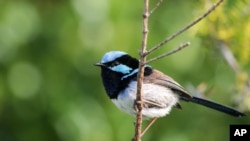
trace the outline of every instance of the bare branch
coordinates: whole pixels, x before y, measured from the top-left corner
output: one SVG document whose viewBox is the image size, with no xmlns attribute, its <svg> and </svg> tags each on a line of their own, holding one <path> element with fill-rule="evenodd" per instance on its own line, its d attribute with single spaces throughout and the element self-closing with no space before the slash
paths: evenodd
<svg viewBox="0 0 250 141">
<path fill-rule="evenodd" d="M 227 45 L 222 41 L 216 41 L 218 42 L 218 46 L 220 50 L 220 51 L 222 54 L 224 58 L 232 69 L 236 72 L 234 73 L 238 73 L 240 72 L 240 68 L 238 63 L 233 55 L 233 54 Z"/>
<path fill-rule="evenodd" d="M 190 42 L 186 42 L 188 43 L 181 44 L 176 48 L 173 50 L 158 56 L 154 58 L 150 59 L 147 61 L 146 60 L 146 64 L 150 63 L 156 60 L 158 60 L 162 58 L 166 57 L 177 52 L 190 45 Z"/>
<path fill-rule="evenodd" d="M 148 51 L 146 50 L 147 46 L 148 32 L 148 21 L 149 15 L 153 13 L 160 5 L 163 1 L 164 0 L 159 0 L 155 7 L 149 12 L 149 0 L 144 0 L 143 24 L 143 33 L 142 44 L 140 52 L 140 57 L 139 68 L 137 76 L 137 92 L 135 104 L 135 107 L 137 111 L 135 127 L 135 134 L 133 140 L 134 141 L 141 141 L 142 133 L 141 134 L 142 118 L 143 99 L 142 91 L 142 87 L 144 76 L 144 68 L 146 63 L 149 63 L 153 61 L 170 55 L 190 45 L 190 43 L 181 44 L 180 46 L 175 49 L 171 51 L 154 58 L 148 61 L 146 61 L 146 56 L 162 46 L 168 42 L 194 25 L 200 21 L 204 18 L 223 2 L 223 0 L 220 0 L 214 5 L 205 13 L 194 21 L 192 22 L 188 25 L 156 45 Z M 148 129 L 147 127 L 146 130 Z"/>
<path fill-rule="evenodd" d="M 150 15 L 160 6 L 163 1 L 164 0 L 159 0 L 155 6 L 149 13 Z"/>
<path fill-rule="evenodd" d="M 148 32 L 148 26 L 149 8 L 149 0 L 144 0 L 144 4 L 143 21 L 143 32 L 142 45 L 140 53 L 140 57 L 139 70 L 137 76 L 137 91 L 136 100 L 135 104 L 136 104 L 137 113 L 135 127 L 135 134 L 133 140 L 136 141 L 141 141 L 141 136 L 142 118 L 142 105 L 143 107 L 142 98 L 142 86 L 144 75 L 144 66 L 146 59 L 146 54 L 145 56 L 147 46 Z"/>
<path fill-rule="evenodd" d="M 146 54 L 146 55 L 150 54 L 157 49 L 159 49 L 159 48 L 167 43 L 182 33 L 192 27 L 203 19 L 207 16 L 219 6 L 223 1 L 224 0 L 220 0 L 212 6 L 209 10 L 195 20 L 180 30 L 168 37 L 161 42 L 150 49 Z"/>
</svg>

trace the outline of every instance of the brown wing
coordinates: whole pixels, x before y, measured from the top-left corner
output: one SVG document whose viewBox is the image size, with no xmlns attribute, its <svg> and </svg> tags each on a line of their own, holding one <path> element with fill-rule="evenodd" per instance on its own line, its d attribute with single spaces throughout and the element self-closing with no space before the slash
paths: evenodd
<svg viewBox="0 0 250 141">
<path fill-rule="evenodd" d="M 153 69 L 152 73 L 149 75 L 144 77 L 144 83 L 152 83 L 166 87 L 173 90 L 176 94 L 180 96 L 180 99 L 187 101 L 189 101 L 190 98 L 192 98 L 192 96 L 188 94 L 188 93 L 183 87 L 170 77 L 166 75 L 159 71 Z"/>
</svg>

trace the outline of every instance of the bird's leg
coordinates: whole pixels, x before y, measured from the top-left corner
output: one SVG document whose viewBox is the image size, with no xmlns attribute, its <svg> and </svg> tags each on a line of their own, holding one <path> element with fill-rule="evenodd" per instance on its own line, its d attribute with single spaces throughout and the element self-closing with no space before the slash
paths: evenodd
<svg viewBox="0 0 250 141">
<path fill-rule="evenodd" d="M 167 105 L 163 105 L 159 103 L 157 103 L 153 101 L 147 100 L 143 100 L 144 104 L 143 106 L 148 108 L 152 107 L 165 108 L 166 106 Z"/>
<path fill-rule="evenodd" d="M 152 125 L 157 119 L 157 117 L 153 117 L 155 118 L 151 119 L 149 123 L 143 131 L 142 130 L 141 136 L 141 138 Z"/>
</svg>

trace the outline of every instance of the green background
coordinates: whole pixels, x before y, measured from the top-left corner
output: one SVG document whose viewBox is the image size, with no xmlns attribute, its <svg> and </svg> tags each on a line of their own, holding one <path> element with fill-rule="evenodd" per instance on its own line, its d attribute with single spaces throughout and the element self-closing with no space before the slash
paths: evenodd
<svg viewBox="0 0 250 141">
<path fill-rule="evenodd" d="M 142 37 L 142 21 L 143 1 L 93 0 L 0 0 L 0 141 L 130 141 L 134 134 L 134 117 L 127 115 L 116 108 L 106 95 L 100 79 L 100 69 L 92 65 L 99 61 L 104 53 L 111 50 L 122 50 L 138 58 Z M 237 1 L 233 0 L 228 0 L 207 18 L 148 57 L 151 58 L 177 47 L 180 43 L 191 42 L 189 47 L 173 55 L 149 64 L 172 77 L 194 95 L 202 96 L 235 108 L 246 113 L 250 112 L 250 81 L 249 77 L 250 69 L 250 6 L 248 0 Z M 159 119 L 150 129 L 143 138 L 143 140 L 166 141 L 229 141 L 229 124 L 250 124 L 250 117 L 236 118 L 190 103 L 181 102 L 183 110 L 173 109 L 169 116 Z M 167 0 L 150 16 L 148 49 L 189 23 L 204 12 L 212 5 L 211 1 L 203 1 Z M 219 49 L 221 40 L 226 45 L 228 49 L 235 57 L 240 69 L 236 73 L 228 64 Z M 151 9 L 157 1 L 151 1 Z M 204 91 L 199 95 L 198 90 Z"/>
</svg>

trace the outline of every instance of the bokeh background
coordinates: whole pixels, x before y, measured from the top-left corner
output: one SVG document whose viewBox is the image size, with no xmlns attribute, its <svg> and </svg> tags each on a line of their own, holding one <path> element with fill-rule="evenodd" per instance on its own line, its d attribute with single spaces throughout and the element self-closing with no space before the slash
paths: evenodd
<svg viewBox="0 0 250 141">
<path fill-rule="evenodd" d="M 118 110 L 112 103 L 106 95 L 101 81 L 99 68 L 92 65 L 99 61 L 104 53 L 111 50 L 123 50 L 136 57 L 141 46 L 143 1 L 93 0 L 0 0 L 0 141 L 7 141 L 126 141 L 130 140 L 134 134 L 134 118 Z M 250 124 L 250 105 L 250 0 L 227 0 L 217 10 L 207 18 L 147 58 L 151 58 L 168 51 L 182 43 L 191 42 L 189 47 L 167 58 L 151 63 L 152 66 L 171 76 L 194 95 L 204 97 L 244 111 L 249 116 L 242 118 L 235 118 L 194 104 L 182 102 L 183 110 L 174 109 L 169 116 L 159 119 L 152 127 L 143 138 L 143 140 L 166 141 L 224 141 L 229 140 L 229 124 Z M 209 8 L 212 4 L 212 0 L 174 0 L 176 1 L 166 0 L 150 17 L 150 28 L 148 46 L 149 48 L 189 23 Z M 151 1 L 151 9 L 157 1 Z"/>
</svg>

